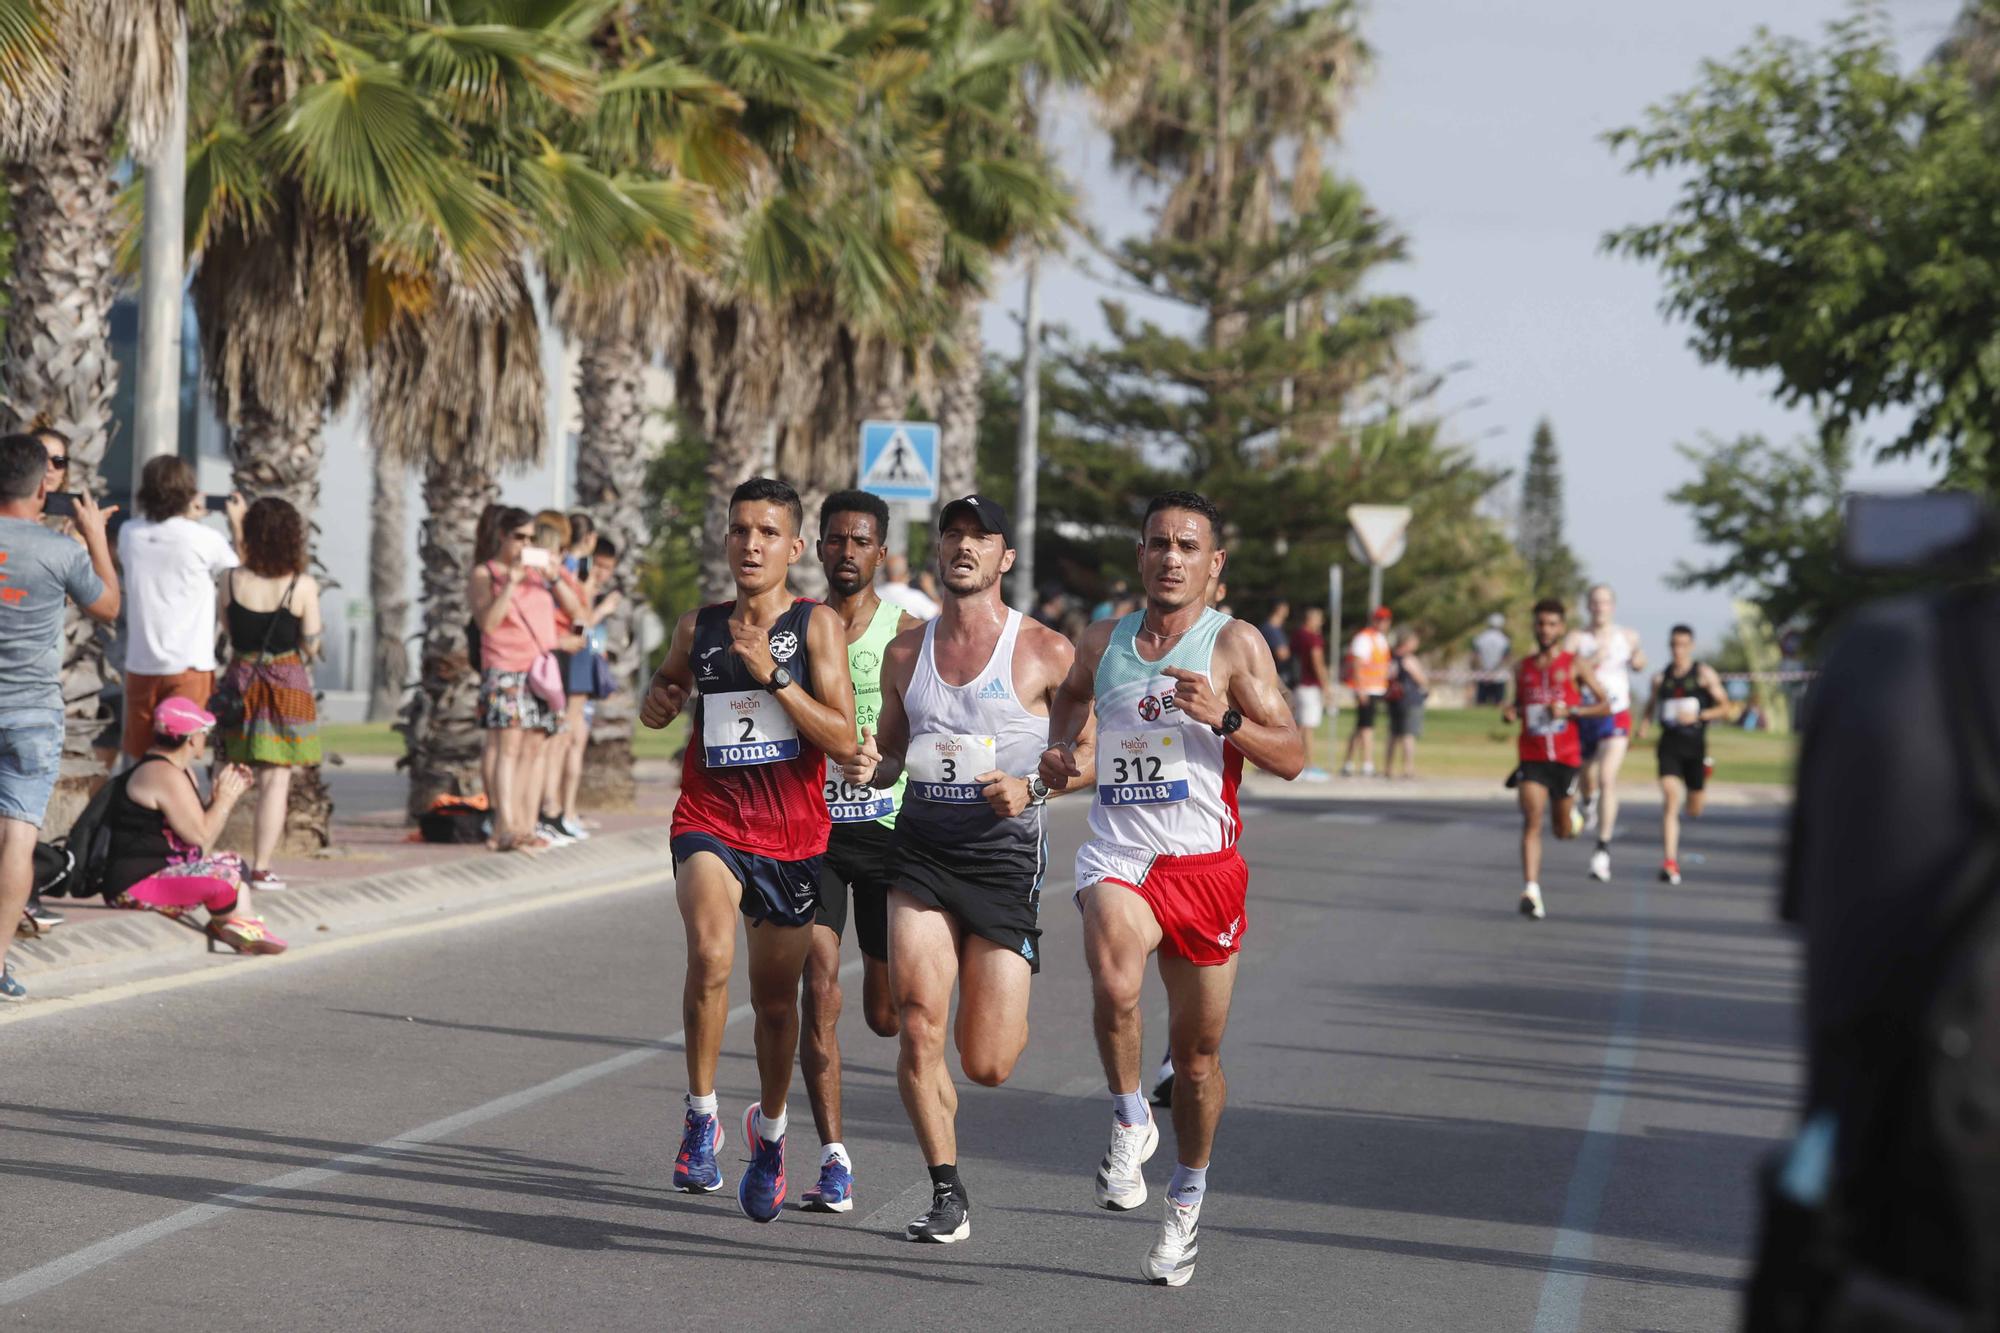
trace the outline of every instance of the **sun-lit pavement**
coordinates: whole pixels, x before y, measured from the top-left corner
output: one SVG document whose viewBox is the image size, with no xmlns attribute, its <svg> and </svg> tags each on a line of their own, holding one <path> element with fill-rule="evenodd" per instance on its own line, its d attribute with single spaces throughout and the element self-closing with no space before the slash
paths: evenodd
<svg viewBox="0 0 2000 1333">
<path fill-rule="evenodd" d="M 1245 967 L 1225 1052 L 1231 1100 L 1210 1182 L 1198 1276 L 1179 1292 L 1142 1286 L 1136 1270 L 1157 1224 L 1156 1201 L 1131 1216 L 1093 1210 L 1090 1184 L 1109 1115 L 1089 1036 L 1088 986 L 1066 874 L 1051 876 L 1029 1051 L 1008 1088 L 962 1090 L 961 1165 L 974 1205 L 969 1243 L 920 1249 L 899 1238 L 927 1192 L 894 1085 L 894 1050 L 859 1023 L 857 984 L 846 1017 L 848 1128 L 861 1186 L 854 1214 L 753 1225 L 735 1211 L 735 1125 L 755 1083 L 746 1022 L 730 1028 L 721 1072 L 730 1192 L 698 1200 L 668 1190 L 684 1080 L 678 1050 L 681 933 L 666 884 L 271 967 L 231 962 L 231 978 L 0 1025 L 0 1155 L 9 1240 L 0 1269 L 0 1326 L 46 1329 L 680 1328 L 730 1321 L 919 1328 L 986 1318 L 1074 1327 L 1131 1320 L 1340 1329 L 1715 1329 L 1729 1325 L 1752 1228 L 1753 1161 L 1789 1123 L 1796 982 L 1792 946 L 1769 921 L 1780 815 L 1759 807 L 1720 811 L 1691 833 L 1688 884 L 1674 891 L 1650 882 L 1652 814 L 1635 815 L 1616 883 L 1584 880 L 1585 843 L 1552 854 L 1545 924 L 1516 917 L 1512 812 L 1487 804 L 1303 801 L 1253 808 L 1246 850 L 1254 871 Z M 809 1185 L 818 1152 L 801 1090 L 794 1096 L 791 1189 Z M 1066 866 L 1082 811 L 1057 818 L 1056 866 Z M 1157 987 L 1147 1001 L 1149 1063 L 1163 1043 Z M 1156 1196 L 1172 1166 L 1170 1134 L 1147 1171 Z"/>
</svg>

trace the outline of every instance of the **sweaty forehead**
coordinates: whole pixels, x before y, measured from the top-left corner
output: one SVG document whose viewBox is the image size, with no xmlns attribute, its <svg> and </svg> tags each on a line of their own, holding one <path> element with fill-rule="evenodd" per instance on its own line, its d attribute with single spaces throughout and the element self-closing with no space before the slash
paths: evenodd
<svg viewBox="0 0 2000 1333">
<path fill-rule="evenodd" d="M 738 503 L 732 511 L 732 522 L 755 528 L 771 527 L 783 530 L 790 529 L 790 512 L 787 506 L 773 501 L 757 500 L 746 500 Z"/>
<path fill-rule="evenodd" d="M 1205 516 L 1190 510 L 1169 508 L 1158 511 L 1147 520 L 1145 527 L 1145 538 L 1166 537 L 1177 541 L 1191 539 L 1197 542 L 1212 540 L 1213 533 Z"/>
</svg>

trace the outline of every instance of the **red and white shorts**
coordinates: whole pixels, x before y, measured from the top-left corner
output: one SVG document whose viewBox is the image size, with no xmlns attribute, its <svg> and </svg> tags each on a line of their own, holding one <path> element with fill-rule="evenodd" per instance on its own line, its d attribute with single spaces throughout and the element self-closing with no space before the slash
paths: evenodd
<svg viewBox="0 0 2000 1333">
<path fill-rule="evenodd" d="M 1145 900 L 1162 932 L 1161 950 L 1201 967 L 1224 964 L 1239 951 L 1247 925 L 1248 868 L 1235 847 L 1208 854 L 1185 856 L 1157 855 L 1099 839 L 1088 842 L 1079 850 L 1076 866 L 1079 908 L 1083 891 L 1098 883 L 1111 883 L 1132 890 Z"/>
</svg>

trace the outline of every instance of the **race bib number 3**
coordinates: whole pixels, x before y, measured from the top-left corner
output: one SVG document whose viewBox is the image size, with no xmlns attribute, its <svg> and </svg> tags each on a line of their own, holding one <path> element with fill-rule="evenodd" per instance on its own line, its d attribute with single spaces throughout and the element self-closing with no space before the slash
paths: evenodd
<svg viewBox="0 0 2000 1333">
<path fill-rule="evenodd" d="M 908 796 L 927 801 L 970 804 L 986 801 L 978 778 L 997 769 L 997 742 L 995 737 L 932 733 L 912 738 L 907 754 Z"/>
<path fill-rule="evenodd" d="M 706 765 L 711 768 L 747 767 L 796 759 L 800 753 L 800 740 L 791 719 L 777 699 L 764 690 L 723 692 L 703 697 L 703 745 Z"/>
<path fill-rule="evenodd" d="M 1526 728 L 1529 735 L 1543 737 L 1558 735 L 1562 733 L 1567 724 L 1567 719 L 1557 717 L 1550 705 L 1540 704 L 1528 704 L 1525 711 Z"/>
<path fill-rule="evenodd" d="M 1161 805 L 1186 801 L 1190 793 L 1186 746 L 1175 730 L 1109 733 L 1099 743 L 1097 773 L 1099 802 L 1107 806 Z"/>
<path fill-rule="evenodd" d="M 867 785 L 855 785 L 846 781 L 838 765 L 829 759 L 826 768 L 824 794 L 832 822 L 839 824 L 855 824 L 872 822 L 893 814 L 896 808 L 894 789 L 880 789 Z"/>
</svg>

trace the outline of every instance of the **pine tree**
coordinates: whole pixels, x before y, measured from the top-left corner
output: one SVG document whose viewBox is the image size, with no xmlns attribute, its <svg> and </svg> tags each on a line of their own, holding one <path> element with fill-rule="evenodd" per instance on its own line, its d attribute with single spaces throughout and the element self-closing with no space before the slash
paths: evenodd
<svg viewBox="0 0 2000 1333">
<path fill-rule="evenodd" d="M 1555 597 L 1569 603 L 1581 595 L 1583 578 L 1579 562 L 1566 544 L 1563 533 L 1564 491 L 1559 454 L 1551 422 L 1545 417 L 1538 422 L 1532 437 L 1524 478 L 1516 545 L 1528 572 L 1532 592 L 1536 598 Z"/>
</svg>

